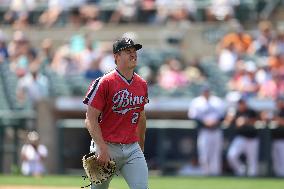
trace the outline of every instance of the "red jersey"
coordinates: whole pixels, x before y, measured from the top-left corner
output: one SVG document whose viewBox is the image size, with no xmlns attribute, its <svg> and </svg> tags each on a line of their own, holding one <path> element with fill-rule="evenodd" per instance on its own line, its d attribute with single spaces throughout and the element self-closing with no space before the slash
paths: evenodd
<svg viewBox="0 0 284 189">
<path fill-rule="evenodd" d="M 144 106 L 148 101 L 148 97 L 147 82 L 134 72 L 132 79 L 129 81 L 116 70 L 115 70 L 100 78 L 96 79 L 90 86 L 85 98 L 83 102 L 101 111 L 102 113 L 100 117 L 99 125 L 101 129 L 103 138 L 106 142 L 121 143 L 126 144 L 136 142 L 138 141 L 138 137 L 136 132 L 137 128 L 138 121 L 140 116 L 140 112 L 144 110 Z"/>
</svg>

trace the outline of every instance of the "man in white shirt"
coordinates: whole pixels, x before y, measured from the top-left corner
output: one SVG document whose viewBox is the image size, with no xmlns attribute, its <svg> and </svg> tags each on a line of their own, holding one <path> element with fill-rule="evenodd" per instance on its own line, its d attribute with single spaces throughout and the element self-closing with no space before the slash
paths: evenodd
<svg viewBox="0 0 284 189">
<path fill-rule="evenodd" d="M 27 137 L 28 139 L 26 144 L 24 144 L 21 150 L 21 155 L 22 163 L 21 170 L 23 175 L 36 176 L 40 176 L 45 173 L 45 167 L 43 163 L 43 160 L 47 157 L 48 153 L 48 151 L 45 145 L 39 143 L 39 136 L 37 132 L 33 131 L 29 132 Z"/>
<path fill-rule="evenodd" d="M 189 118 L 198 121 L 199 129 L 197 141 L 197 146 L 199 161 L 203 174 L 208 175 L 220 175 L 221 173 L 222 150 L 223 142 L 223 134 L 220 128 L 220 123 L 224 116 L 225 110 L 225 106 L 223 102 L 219 97 L 211 95 L 209 87 L 205 86 L 202 90 L 202 94 L 199 96 L 193 99 L 189 107 L 188 114 Z"/>
<path fill-rule="evenodd" d="M 27 101 L 33 105 L 36 105 L 36 103 L 44 98 L 48 97 L 49 93 L 49 83 L 48 78 L 39 72 L 39 66 L 37 65 L 31 65 L 30 68 L 30 72 L 28 73 L 23 77 L 19 79 L 16 90 L 18 102 L 24 105 Z"/>
</svg>

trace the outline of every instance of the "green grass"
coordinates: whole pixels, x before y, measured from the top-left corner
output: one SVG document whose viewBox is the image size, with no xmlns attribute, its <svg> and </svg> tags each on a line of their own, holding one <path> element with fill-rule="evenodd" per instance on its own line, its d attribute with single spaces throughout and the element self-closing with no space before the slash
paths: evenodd
<svg viewBox="0 0 284 189">
<path fill-rule="evenodd" d="M 150 189 L 284 189 L 284 179 L 262 178 L 247 178 L 225 177 L 150 177 L 149 182 Z M 14 176 L 0 175 L 0 185 L 23 185 L 46 186 L 65 186 L 80 187 L 88 184 L 88 182 L 83 180 L 80 176 L 55 176 L 57 175 L 43 177 L 38 179 L 36 178 L 20 176 Z M 111 183 L 111 189 L 128 189 L 127 185 L 124 180 L 120 177 L 115 177 Z"/>
</svg>

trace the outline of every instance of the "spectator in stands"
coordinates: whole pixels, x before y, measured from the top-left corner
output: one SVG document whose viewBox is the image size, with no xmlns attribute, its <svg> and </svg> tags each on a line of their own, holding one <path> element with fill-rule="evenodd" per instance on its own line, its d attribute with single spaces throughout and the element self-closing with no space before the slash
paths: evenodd
<svg viewBox="0 0 284 189">
<path fill-rule="evenodd" d="M 275 175 L 277 176 L 284 177 L 284 97 L 282 96 L 277 98 L 276 103 L 276 111 L 275 115 L 272 120 L 276 124 L 271 128 L 272 146 L 272 156 L 273 170 Z"/>
<path fill-rule="evenodd" d="M 156 16 L 156 0 L 141 0 L 139 4 L 139 14 L 138 21 L 144 23 L 154 23 Z"/>
<path fill-rule="evenodd" d="M 169 21 L 179 22 L 190 21 L 194 21 L 196 16 L 197 7 L 196 6 L 195 1 L 191 0 L 174 0 L 172 1 L 171 2 L 172 7 L 167 7 L 170 9 L 169 16 Z"/>
<path fill-rule="evenodd" d="M 48 154 L 48 150 L 45 145 L 41 144 L 40 141 L 39 134 L 35 131 L 33 131 L 28 133 L 27 138 L 27 142 L 22 146 L 21 153 L 22 166 L 21 167 L 22 174 L 28 176 L 32 176 L 39 177 L 46 173 L 46 169 L 44 164 L 44 160 L 46 159 Z"/>
<path fill-rule="evenodd" d="M 95 19 L 98 15 L 98 10 L 95 6 L 94 4 L 86 4 L 87 2 L 87 0 L 73 0 L 68 4 L 66 6 L 66 10 L 68 18 L 68 20 L 66 20 L 67 24 L 69 23 L 73 26 L 77 27 L 81 27 L 86 24 L 87 19 Z"/>
<path fill-rule="evenodd" d="M 284 79 L 283 75 L 279 75 L 281 74 L 277 72 L 273 72 L 272 75 L 271 79 L 267 81 L 261 85 L 258 94 L 258 96 L 262 98 L 276 99 L 280 96 L 284 95 Z"/>
<path fill-rule="evenodd" d="M 238 58 L 238 54 L 236 50 L 236 44 L 235 44 L 232 42 L 228 44 L 229 45 L 223 47 L 219 55 L 218 62 L 218 63 L 220 70 L 221 70 L 229 75 L 232 75 L 236 65 Z"/>
<path fill-rule="evenodd" d="M 234 10 L 235 6 L 239 5 L 239 1 L 233 0 L 211 0 L 211 4 L 206 10 L 207 21 L 227 21 L 235 17 L 235 13 Z"/>
<path fill-rule="evenodd" d="M 39 72 L 40 67 L 38 63 L 34 63 L 29 66 L 29 72 L 23 77 L 19 79 L 16 90 L 17 98 L 19 102 L 19 103 L 24 105 L 27 103 L 31 103 L 31 104 L 34 108 L 36 107 L 36 103 L 45 98 L 48 97 L 49 93 L 49 83 L 48 78 Z"/>
<path fill-rule="evenodd" d="M 222 99 L 216 96 L 212 95 L 208 86 L 204 86 L 201 95 L 193 99 L 189 106 L 188 113 L 189 118 L 197 121 L 199 130 L 198 132 L 197 145 L 198 154 L 199 160 L 203 174 L 208 175 L 220 175 L 222 171 L 222 160 L 223 138 L 223 134 L 220 128 L 221 124 L 221 121 L 224 117 L 225 111 L 225 107 L 224 103 Z"/>
<path fill-rule="evenodd" d="M 19 30 L 18 30 L 13 33 L 12 42 L 11 40 L 8 46 L 8 51 L 10 55 L 12 60 L 21 54 L 23 54 L 28 47 L 26 46 L 29 46 L 29 40 L 25 33 L 23 31 Z"/>
<path fill-rule="evenodd" d="M 272 72 L 269 66 L 265 65 L 260 65 L 257 69 L 255 76 L 256 81 L 260 87 L 270 80 L 271 80 L 272 76 Z"/>
<path fill-rule="evenodd" d="M 217 47 L 218 48 L 217 51 L 219 51 L 223 49 L 229 47 L 227 46 L 233 45 L 236 53 L 238 54 L 236 55 L 243 55 L 247 53 L 249 48 L 251 45 L 253 40 L 251 35 L 245 32 L 242 26 L 238 23 L 234 23 L 233 26 L 233 31 L 227 34 L 222 38 Z"/>
<path fill-rule="evenodd" d="M 270 41 L 268 51 L 269 52 L 268 65 L 272 70 L 273 71 L 279 71 L 284 69 L 284 32 L 279 32 L 275 38 Z"/>
<path fill-rule="evenodd" d="M 284 54 L 274 54 L 276 55 L 272 55 L 268 57 L 267 63 L 269 67 L 270 67 L 272 71 L 279 71 L 282 67 L 282 70 L 284 66 L 283 62 L 284 64 Z"/>
<path fill-rule="evenodd" d="M 204 82 L 206 79 L 202 70 L 199 65 L 200 61 L 199 58 L 196 58 L 192 61 L 188 62 L 188 65 L 187 63 L 186 67 L 183 72 L 185 75 L 187 79 L 190 83 L 204 83 Z"/>
<path fill-rule="evenodd" d="M 10 43 L 8 47 L 8 51 L 10 56 L 10 68 L 12 72 L 17 73 L 15 74 L 19 77 L 23 77 L 26 73 L 28 70 L 29 61 L 28 58 L 28 53 L 32 51 L 32 47 L 31 46 L 30 41 L 26 35 L 21 31 L 15 31 L 13 35 L 13 39 L 11 43 Z"/>
<path fill-rule="evenodd" d="M 103 57 L 97 52 L 96 51 L 93 46 L 93 42 L 89 37 L 85 37 L 86 41 L 85 39 L 86 46 L 84 50 L 79 53 L 79 58 L 80 64 L 83 69 L 84 75 L 85 73 L 85 78 L 89 79 L 93 79 L 92 80 L 97 78 L 103 76 L 104 73 L 100 70 L 100 66 L 101 60 Z"/>
<path fill-rule="evenodd" d="M 16 28 L 18 29 L 23 28 L 29 25 L 29 16 L 31 11 L 35 8 L 36 4 L 35 0 L 11 0 L 9 10 L 5 13 L 4 18 L 5 22 L 11 24 Z"/>
<path fill-rule="evenodd" d="M 236 94 L 237 96 L 241 96 L 240 86 L 241 84 L 241 78 L 244 77 L 245 73 L 245 69 L 242 60 L 238 60 L 236 64 L 236 66 L 234 72 L 229 80 L 227 84 L 228 90 L 229 88 L 227 96 L 230 96 Z"/>
<path fill-rule="evenodd" d="M 104 75 L 104 74 L 100 69 L 100 61 L 98 60 L 93 60 L 90 65 L 90 66 L 85 73 L 85 78 L 92 80 L 96 79 Z"/>
<path fill-rule="evenodd" d="M 229 82 L 229 86 L 230 90 L 239 92 L 242 95 L 248 97 L 252 97 L 256 96 L 259 88 L 259 86 L 255 78 L 256 67 L 255 63 L 251 61 L 245 62 L 246 61 L 240 59 L 237 63 L 236 68 L 236 70 L 233 76 Z"/>
<path fill-rule="evenodd" d="M 52 61 L 54 56 L 53 47 L 53 42 L 50 38 L 47 38 L 43 39 L 43 40 L 41 44 L 41 50 L 39 55 L 40 61 L 40 62 L 42 69 L 47 69 L 47 67 L 49 67 Z"/>
<path fill-rule="evenodd" d="M 82 37 L 82 47 L 79 47 L 82 49 L 79 49 L 77 53 L 78 53 L 78 58 L 80 66 L 81 65 L 83 72 L 84 72 L 89 69 L 90 66 L 93 61 L 98 58 L 99 55 L 98 54 L 95 50 L 94 48 L 94 44 L 92 40 L 89 35 L 84 35 L 86 36 Z"/>
<path fill-rule="evenodd" d="M 9 57 L 9 56 L 6 40 L 7 40 L 5 35 L 3 31 L 1 29 L 0 31 L 0 62 L 6 61 Z"/>
<path fill-rule="evenodd" d="M 269 53 L 269 55 L 283 55 L 284 53 L 284 31 L 278 31 L 274 39 L 272 39 L 269 45 L 268 51 Z"/>
<path fill-rule="evenodd" d="M 258 159 L 259 143 L 258 134 L 256 128 L 254 127 L 255 123 L 259 118 L 258 113 L 250 108 L 249 108 L 247 104 L 246 99 L 242 98 L 237 102 L 237 108 L 230 111 L 229 110 L 224 121 L 226 125 L 230 125 L 235 129 L 236 135 L 233 140 L 229 147 L 227 156 L 228 162 L 230 166 L 234 171 L 235 175 L 242 176 L 248 175 L 249 176 L 258 176 Z M 242 163 L 241 157 L 242 153 L 246 158 L 246 164 Z"/>
<path fill-rule="evenodd" d="M 176 88 L 185 86 L 188 83 L 187 78 L 183 71 L 182 63 L 178 60 L 174 58 L 169 58 L 171 59 L 166 60 L 166 63 L 160 67 L 158 78 L 158 83 L 162 88 L 170 90 L 171 89 L 176 89 Z"/>
<path fill-rule="evenodd" d="M 100 69 L 103 73 L 107 73 L 116 68 L 116 64 L 114 62 L 114 58 L 112 52 L 112 48 L 111 43 L 107 42 L 105 42 L 101 44 L 99 49 L 98 50 L 99 55 L 100 59 L 100 61 L 99 65 Z"/>
<path fill-rule="evenodd" d="M 64 45 L 60 47 L 59 47 L 54 56 L 53 60 L 51 64 L 51 69 L 61 76 L 67 76 L 78 75 L 82 74 L 82 70 L 78 60 L 75 57 L 75 53 L 72 52 L 69 45 Z"/>
<path fill-rule="evenodd" d="M 139 0 L 119 0 L 117 5 L 116 8 L 111 16 L 110 21 L 110 22 L 115 23 L 127 23 L 137 21 L 137 17 L 139 2 Z"/>
<path fill-rule="evenodd" d="M 273 39 L 272 26 L 271 22 L 269 21 L 260 21 L 258 25 L 258 31 L 259 31 L 256 38 L 253 42 L 249 49 L 249 53 L 253 55 L 268 56 L 269 54 L 269 45 L 272 39 Z"/>
<path fill-rule="evenodd" d="M 58 20 L 59 18 L 62 14 L 68 7 L 69 6 L 67 1 L 63 0 L 49 0 L 48 3 L 48 8 L 43 12 L 39 18 L 39 23 L 46 27 L 50 27 L 54 25 Z"/>
<path fill-rule="evenodd" d="M 80 28 L 84 23 L 83 24 L 83 19 L 80 12 L 80 7 L 75 7 L 70 10 L 69 11 L 68 18 L 70 19 L 68 20 L 71 25 L 75 27 Z"/>
<path fill-rule="evenodd" d="M 156 18 L 156 23 L 165 23 L 169 21 L 178 22 L 190 21 L 194 21 L 196 16 L 197 7 L 196 6 L 195 1 L 191 0 L 156 0 L 157 11 Z"/>
<path fill-rule="evenodd" d="M 169 1 L 165 0 L 156 0 L 156 10 L 157 10 L 156 14 L 155 23 L 162 24 L 166 23 L 169 15 L 169 13 L 168 9 L 169 5 L 168 6 Z"/>
<path fill-rule="evenodd" d="M 97 30 L 103 27 L 103 23 L 100 19 L 100 9 L 96 4 L 92 3 L 93 4 L 86 4 L 81 6 L 79 11 L 80 13 L 81 18 L 84 24 L 84 25 L 93 30 Z"/>
</svg>

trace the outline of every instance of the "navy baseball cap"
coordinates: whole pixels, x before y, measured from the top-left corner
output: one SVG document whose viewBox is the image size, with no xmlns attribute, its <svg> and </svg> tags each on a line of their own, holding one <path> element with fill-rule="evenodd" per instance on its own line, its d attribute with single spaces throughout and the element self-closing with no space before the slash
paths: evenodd
<svg viewBox="0 0 284 189">
<path fill-rule="evenodd" d="M 141 49 L 142 47 L 142 45 L 140 44 L 135 44 L 132 39 L 125 37 L 124 38 L 118 39 L 118 40 L 114 42 L 113 47 L 113 52 L 114 54 L 123 50 L 127 48 L 129 48 L 133 47 L 137 50 Z"/>
<path fill-rule="evenodd" d="M 247 103 L 248 99 L 249 98 L 243 95 L 241 95 L 237 102 L 240 103 Z"/>
<path fill-rule="evenodd" d="M 201 86 L 200 90 L 202 94 L 203 93 L 206 92 L 210 92 L 211 90 L 210 86 L 208 85 L 210 84 L 203 84 L 205 85 Z"/>
</svg>

